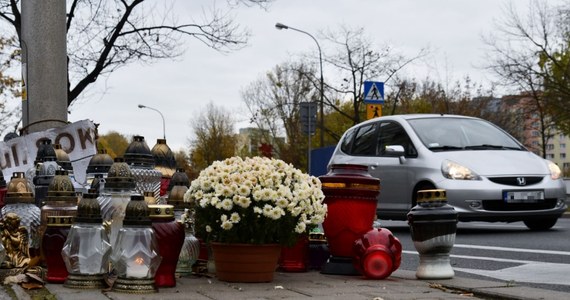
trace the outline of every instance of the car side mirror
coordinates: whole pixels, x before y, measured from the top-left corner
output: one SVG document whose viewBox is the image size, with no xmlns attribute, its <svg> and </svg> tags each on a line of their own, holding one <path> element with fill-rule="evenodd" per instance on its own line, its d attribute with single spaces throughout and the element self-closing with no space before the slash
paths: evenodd
<svg viewBox="0 0 570 300">
<path fill-rule="evenodd" d="M 400 145 L 389 145 L 385 146 L 385 155 L 388 156 L 398 157 L 399 156 L 404 156 L 405 152 L 404 147 Z"/>
</svg>

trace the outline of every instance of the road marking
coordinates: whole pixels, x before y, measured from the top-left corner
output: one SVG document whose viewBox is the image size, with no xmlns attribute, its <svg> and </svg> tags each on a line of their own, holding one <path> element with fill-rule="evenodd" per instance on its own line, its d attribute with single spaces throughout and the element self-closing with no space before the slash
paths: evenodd
<svg viewBox="0 0 570 300">
<path fill-rule="evenodd" d="M 544 254 L 561 255 L 569 255 L 570 257 L 570 252 L 566 251 L 545 250 L 535 249 L 516 248 L 504 247 L 486 246 L 478 245 L 458 244 L 454 244 L 453 248 L 459 248 L 480 249 L 484 250 L 505 251 L 515 252 L 536 253 Z"/>
<path fill-rule="evenodd" d="M 473 269 L 453 267 L 454 270 L 477 275 L 489 277 L 501 280 L 509 281 L 533 283 L 561 285 L 570 285 L 570 282 L 567 277 L 570 272 L 570 264 L 550 263 L 538 261 L 488 257 L 482 256 L 460 255 L 450 254 L 450 258 L 457 259 L 485 260 L 490 261 L 521 264 L 518 266 L 494 270 Z M 510 252 L 520 252 L 570 256 L 570 252 L 566 251 L 543 250 L 533 249 L 515 248 L 488 246 L 457 244 L 453 247 L 462 248 L 479 249 L 488 250 Z M 403 253 L 419 255 L 417 251 L 404 250 Z"/>
<path fill-rule="evenodd" d="M 455 270 L 473 274 L 480 275 L 502 280 L 509 281 L 560 285 L 570 285 L 567 277 L 570 272 L 570 265 L 566 264 L 548 263 L 534 263 L 497 270 L 481 270 L 477 269 L 453 268 Z"/>
</svg>

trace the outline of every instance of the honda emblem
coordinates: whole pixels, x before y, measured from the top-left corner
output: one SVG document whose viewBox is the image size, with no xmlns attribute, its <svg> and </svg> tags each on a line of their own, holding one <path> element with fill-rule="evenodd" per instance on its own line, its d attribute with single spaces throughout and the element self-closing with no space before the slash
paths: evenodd
<svg viewBox="0 0 570 300">
<path fill-rule="evenodd" d="M 524 177 L 517 177 L 517 181 L 519 186 L 523 186 L 526 185 L 526 181 Z"/>
</svg>

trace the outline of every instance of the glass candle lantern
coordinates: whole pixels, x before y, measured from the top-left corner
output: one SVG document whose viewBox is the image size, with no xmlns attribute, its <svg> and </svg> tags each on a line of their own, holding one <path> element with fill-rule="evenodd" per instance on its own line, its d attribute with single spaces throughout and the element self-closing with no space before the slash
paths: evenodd
<svg viewBox="0 0 570 300">
<path fill-rule="evenodd" d="M 63 283 L 67 278 L 68 272 L 61 254 L 63 247 L 69 233 L 70 228 L 73 222 L 73 216 L 47 216 L 47 227 L 42 239 L 42 247 L 45 258 L 45 262 L 47 269 L 46 280 L 51 283 Z"/>
<path fill-rule="evenodd" d="M 44 204 L 41 208 L 41 215 L 40 236 L 42 236 L 46 229 L 48 216 L 69 216 L 74 217 L 76 216 L 78 199 L 72 182 L 66 170 L 57 170 L 48 188 L 47 197 Z"/>
<path fill-rule="evenodd" d="M 179 276 L 190 276 L 193 272 L 193 267 L 199 258 L 201 245 L 199 240 L 195 237 L 194 220 L 194 211 L 192 210 L 186 209 L 179 222 L 184 225 L 185 233 L 184 242 L 181 249 L 176 268 L 176 274 Z"/>
<path fill-rule="evenodd" d="M 172 205 L 149 205 L 150 217 L 152 224 L 159 246 L 159 252 L 162 258 L 160 265 L 155 276 L 155 283 L 157 287 L 172 287 L 176 286 L 175 272 L 182 246 L 184 242 L 185 236 L 184 228 L 182 223 L 176 222 Z"/>
<path fill-rule="evenodd" d="M 32 188 L 31 186 L 25 177 L 24 172 L 14 172 L 8 185 L 5 200 L 5 205 L 1 211 L 1 216 L 4 220 L 9 213 L 13 213 L 18 216 L 21 225 L 25 227 L 28 235 L 28 245 L 29 251 L 25 254 L 29 257 L 35 257 L 40 255 L 40 240 L 39 232 L 40 220 L 40 208 L 36 206 Z"/>
<path fill-rule="evenodd" d="M 98 184 L 98 190 L 95 191 L 100 194 L 104 188 L 104 182 L 107 175 L 114 161 L 112 157 L 108 154 L 105 149 L 100 149 L 90 160 L 86 172 L 86 181 L 92 189 L 94 183 L 99 177 Z"/>
<path fill-rule="evenodd" d="M 105 181 L 105 185 L 103 191 L 99 196 L 98 199 L 101 209 L 101 213 L 104 225 L 109 235 L 111 245 L 115 245 L 119 230 L 122 226 L 125 215 L 125 210 L 135 186 L 135 179 L 128 165 L 125 163 L 123 158 L 117 157 L 110 168 Z"/>
<path fill-rule="evenodd" d="M 142 136 L 134 136 L 132 141 L 128 146 L 124 154 L 124 161 L 128 164 L 135 179 L 136 186 L 135 189 L 137 193 L 143 195 L 145 191 L 152 191 L 154 194 L 158 202 L 160 202 L 160 184 L 162 175 L 159 171 L 155 169 L 155 161 L 150 149 Z"/>
<path fill-rule="evenodd" d="M 113 291 L 131 293 L 152 293 L 157 291 L 155 284 L 154 277 L 161 261 L 156 235 L 152 227 L 148 205 L 144 201 L 144 195 L 133 194 L 126 208 L 126 212 L 122 227 L 119 232 L 116 244 L 113 247 L 111 259 L 116 273 L 118 277 L 113 286 Z"/>
<path fill-rule="evenodd" d="M 66 287 L 73 288 L 102 288 L 106 286 L 102 276 L 108 272 L 109 262 L 109 257 L 111 253 L 111 246 L 108 235 L 102 224 L 101 209 L 96 195 L 91 189 L 89 193 L 84 194 L 78 206 L 75 222 L 72 226 L 61 252 L 64 261 L 69 274 L 65 284 Z"/>
<path fill-rule="evenodd" d="M 56 171 L 61 169 L 57 162 L 55 158 L 51 156 L 44 158 L 43 162 L 37 165 L 36 172 L 33 178 L 33 182 L 35 201 L 36 205 L 39 207 L 43 206 L 45 199 L 46 201 L 49 186 L 51 183 L 56 173 Z"/>
<path fill-rule="evenodd" d="M 151 150 L 155 163 L 155 169 L 159 171 L 162 174 L 160 186 L 160 196 L 163 197 L 167 196 L 168 188 L 171 179 L 176 170 L 176 161 L 173 152 L 167 144 L 165 139 L 157 139 L 156 143 Z"/>
</svg>

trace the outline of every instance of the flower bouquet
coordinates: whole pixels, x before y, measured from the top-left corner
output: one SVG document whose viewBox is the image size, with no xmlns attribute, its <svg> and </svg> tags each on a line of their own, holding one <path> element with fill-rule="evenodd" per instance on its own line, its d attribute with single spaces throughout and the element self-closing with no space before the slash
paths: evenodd
<svg viewBox="0 0 570 300">
<path fill-rule="evenodd" d="M 200 173 L 198 178 L 193 181 L 184 196 L 184 201 L 195 203 L 197 234 L 209 241 L 225 243 L 258 244 L 278 244 L 290 246 L 296 242 L 298 237 L 324 221 L 327 209 L 323 201 L 324 197 L 319 179 L 304 173 L 281 160 L 262 157 L 245 158 L 234 157 L 221 161 L 216 161 Z"/>
</svg>

